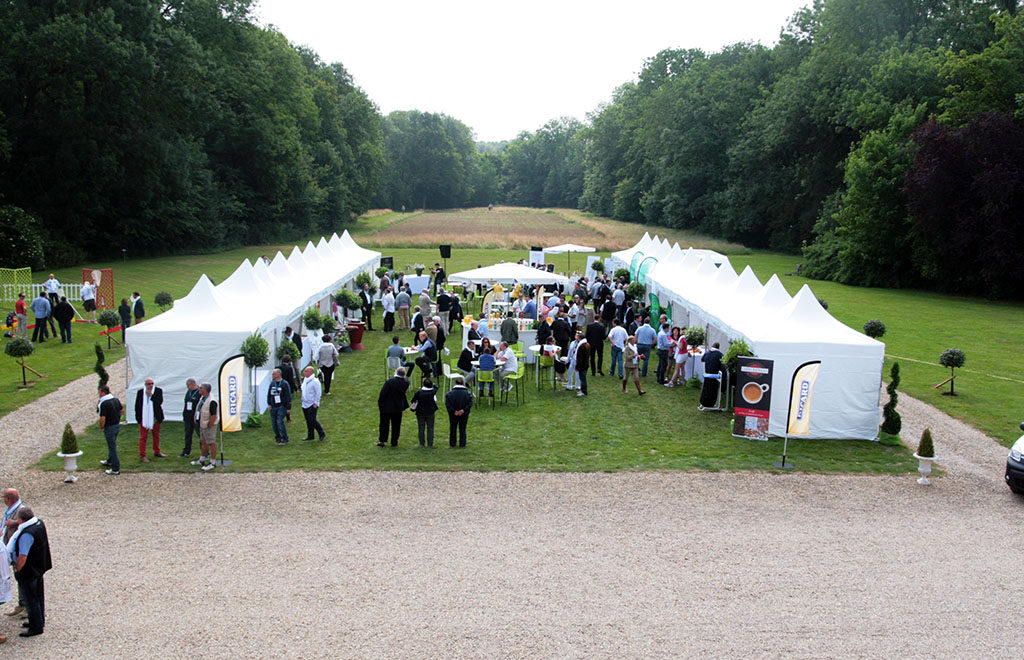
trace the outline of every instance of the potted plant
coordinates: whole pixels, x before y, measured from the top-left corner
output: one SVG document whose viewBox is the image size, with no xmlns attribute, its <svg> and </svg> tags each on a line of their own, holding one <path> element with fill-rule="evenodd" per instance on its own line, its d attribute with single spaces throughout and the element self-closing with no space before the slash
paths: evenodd
<svg viewBox="0 0 1024 660">
<path fill-rule="evenodd" d="M 742 356 L 754 356 L 745 340 L 741 339 L 735 339 L 727 350 L 723 358 L 723 362 L 725 366 L 731 374 L 735 374 L 739 369 L 738 358 Z"/>
<path fill-rule="evenodd" d="M 626 286 L 626 293 L 627 297 L 633 300 L 642 300 L 646 292 L 646 289 L 644 285 L 635 281 Z"/>
<path fill-rule="evenodd" d="M 601 260 L 596 260 L 591 264 L 590 268 L 599 274 L 605 272 L 605 263 Z"/>
<path fill-rule="evenodd" d="M 62 437 L 60 450 L 57 452 L 57 456 L 62 458 L 64 462 L 64 470 L 67 474 L 64 483 L 75 483 L 79 478 L 73 474 L 77 469 L 77 458 L 84 453 L 79 449 L 76 435 L 72 429 L 70 423 L 66 423 Z"/>
<path fill-rule="evenodd" d="M 417 263 L 413 267 L 414 270 L 417 276 L 421 276 L 425 268 L 426 267 L 422 264 Z"/>
<path fill-rule="evenodd" d="M 361 304 L 359 296 L 353 292 L 347 289 L 342 289 L 334 296 L 339 304 L 347 310 L 355 310 L 360 308 Z M 365 326 L 362 322 L 350 322 L 347 328 L 349 332 L 350 345 L 353 350 L 362 350 L 361 341 Z"/>
<path fill-rule="evenodd" d="M 240 346 L 240 352 L 243 356 L 244 364 L 250 369 L 250 387 L 253 411 L 247 419 L 253 423 L 246 425 L 250 427 L 258 427 L 259 425 L 256 387 L 255 378 L 255 370 L 264 365 L 269 359 L 269 345 L 265 338 L 255 333 L 245 339 Z M 251 420 L 255 416 L 256 420 Z"/>
<path fill-rule="evenodd" d="M 384 274 L 389 273 L 390 269 L 384 266 L 380 266 L 373 271 L 379 280 Z"/>
<path fill-rule="evenodd" d="M 105 359 L 105 355 L 102 347 L 98 344 L 94 344 L 95 351 L 97 359 L 94 369 L 99 378 L 97 387 L 101 387 L 107 384 L 109 380 L 109 375 L 103 366 Z"/>
<path fill-rule="evenodd" d="M 954 389 L 955 369 L 963 366 L 965 362 L 965 355 L 962 350 L 955 348 L 949 348 L 942 352 L 939 357 L 940 364 L 951 369 L 951 376 L 949 380 L 950 386 L 949 392 L 942 392 L 946 396 L 958 396 Z"/>
<path fill-rule="evenodd" d="M 694 325 L 686 329 L 685 334 L 687 345 L 693 347 L 703 345 L 706 340 L 706 333 L 703 327 Z"/>
<path fill-rule="evenodd" d="M 929 429 L 926 428 L 923 432 L 918 447 L 917 451 L 913 456 L 919 460 L 919 466 L 918 471 L 922 476 L 916 481 L 922 485 L 931 485 L 927 477 L 931 472 L 931 464 L 935 459 L 935 454 L 932 437 Z"/>
<path fill-rule="evenodd" d="M 305 313 L 303 317 L 303 323 L 306 328 L 310 330 L 319 330 L 322 326 L 322 319 L 317 308 L 309 308 Z"/>
<path fill-rule="evenodd" d="M 97 319 L 100 324 L 106 327 L 105 333 L 108 340 L 108 350 L 112 348 L 111 341 L 112 328 L 121 325 L 121 320 L 119 315 L 116 311 L 109 310 L 104 310 L 99 314 Z"/>
<path fill-rule="evenodd" d="M 16 337 L 9 340 L 6 344 L 4 350 L 7 355 L 15 359 L 22 369 L 23 381 L 23 387 L 27 387 L 26 370 L 30 371 L 40 377 L 43 376 L 25 364 L 24 358 L 30 356 L 35 350 L 33 343 L 24 337 Z"/>
<path fill-rule="evenodd" d="M 628 268 L 619 268 L 614 271 L 613 276 L 615 280 L 620 281 L 624 283 L 629 283 L 630 279 L 630 273 Z"/>
<path fill-rule="evenodd" d="M 337 322 L 332 316 L 326 315 L 321 317 L 321 329 L 324 334 L 331 334 L 333 335 L 337 327 Z"/>
</svg>

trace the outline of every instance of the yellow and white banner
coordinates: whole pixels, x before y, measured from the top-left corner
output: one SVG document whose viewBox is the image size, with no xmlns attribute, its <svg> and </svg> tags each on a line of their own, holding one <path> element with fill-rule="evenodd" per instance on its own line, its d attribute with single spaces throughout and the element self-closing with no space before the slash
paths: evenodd
<svg viewBox="0 0 1024 660">
<path fill-rule="evenodd" d="M 227 360 L 222 364 L 219 377 L 220 417 L 222 432 L 235 432 L 241 430 L 242 420 L 242 409 L 244 382 L 244 358 L 241 354 Z"/>
<path fill-rule="evenodd" d="M 802 364 L 794 373 L 791 391 L 791 398 L 787 429 L 787 433 L 791 435 L 808 435 L 810 431 L 810 421 L 813 391 L 821 366 L 820 361 L 813 361 Z"/>
</svg>

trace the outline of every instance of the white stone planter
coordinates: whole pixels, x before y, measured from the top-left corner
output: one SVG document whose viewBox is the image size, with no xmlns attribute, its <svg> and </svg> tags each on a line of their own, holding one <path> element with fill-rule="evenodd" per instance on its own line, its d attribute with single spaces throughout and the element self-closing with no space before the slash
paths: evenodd
<svg viewBox="0 0 1024 660">
<path fill-rule="evenodd" d="M 912 455 L 919 460 L 919 465 L 918 472 L 922 475 L 916 482 L 922 485 L 930 485 L 931 482 L 927 479 L 932 470 L 931 465 L 935 458 L 936 457 L 925 457 L 919 456 L 916 452 Z"/>
<path fill-rule="evenodd" d="M 79 478 L 73 474 L 77 469 L 77 458 L 85 453 L 81 450 L 71 454 L 64 454 L 58 451 L 57 456 L 62 458 L 64 462 L 64 469 L 67 474 L 66 478 L 64 480 L 65 483 L 75 483 Z"/>
</svg>

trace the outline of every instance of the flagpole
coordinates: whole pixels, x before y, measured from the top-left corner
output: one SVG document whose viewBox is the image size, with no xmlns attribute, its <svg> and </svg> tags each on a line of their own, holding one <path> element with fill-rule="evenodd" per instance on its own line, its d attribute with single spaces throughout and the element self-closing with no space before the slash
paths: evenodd
<svg viewBox="0 0 1024 660">
<path fill-rule="evenodd" d="M 774 466 L 778 468 L 789 469 L 793 469 L 794 465 L 790 463 L 787 463 L 786 458 L 787 454 L 789 433 L 788 432 L 788 414 L 787 416 L 787 432 L 784 436 L 784 445 L 781 462 L 774 462 Z"/>
</svg>

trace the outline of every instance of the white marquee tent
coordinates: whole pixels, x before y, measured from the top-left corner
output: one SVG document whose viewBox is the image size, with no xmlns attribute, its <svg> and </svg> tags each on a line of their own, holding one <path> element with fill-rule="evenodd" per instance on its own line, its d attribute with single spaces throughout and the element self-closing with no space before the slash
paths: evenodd
<svg viewBox="0 0 1024 660">
<path fill-rule="evenodd" d="M 223 361 L 238 353 L 242 340 L 254 333 L 260 333 L 270 343 L 271 359 L 287 325 L 298 330 L 298 320 L 309 307 L 316 305 L 326 314 L 330 295 L 349 283 L 362 271 L 372 272 L 379 264 L 380 253 L 358 247 L 346 231 L 341 237 L 322 238 L 316 246 L 309 242 L 304 251 L 294 248 L 288 258 L 278 251 L 268 267 L 261 259 L 254 265 L 247 259 L 217 287 L 203 274 L 188 295 L 176 301 L 172 309 L 126 330 L 130 376 L 125 405 L 128 422 L 134 422 L 134 397 L 148 375 L 164 390 L 166 419 L 180 422 L 186 378 L 193 377 L 199 382 L 211 382 L 217 395 L 217 374 Z M 251 397 L 246 394 L 242 411 L 252 412 Z M 257 377 L 257 383 L 266 379 L 268 365 Z M 316 337 L 312 337 L 306 343 L 305 355 Z"/>
<path fill-rule="evenodd" d="M 461 272 L 450 275 L 447 280 L 450 284 L 471 284 L 492 285 L 496 283 L 507 284 L 519 283 L 533 285 L 549 285 L 555 283 L 568 287 L 571 281 L 564 276 L 516 263 L 501 263 L 494 265 Z"/>
<path fill-rule="evenodd" d="M 642 259 L 656 258 L 646 275 L 646 286 L 663 307 L 672 305 L 674 326 L 702 325 L 709 329 L 709 341 L 721 341 L 723 353 L 731 340 L 744 339 L 756 356 L 774 361 L 769 434 L 784 436 L 792 375 L 802 363 L 820 359 L 821 369 L 814 394 L 809 438 L 870 439 L 877 437 L 880 418 L 879 395 L 884 357 L 884 344 L 855 331 L 832 317 L 819 303 L 808 285 L 791 297 L 776 274 L 763 285 L 748 266 L 738 275 L 726 258 L 716 252 L 691 249 L 683 250 L 646 235 L 632 248 L 614 253 L 610 260 L 613 267 L 636 267 L 638 253 Z"/>
</svg>

